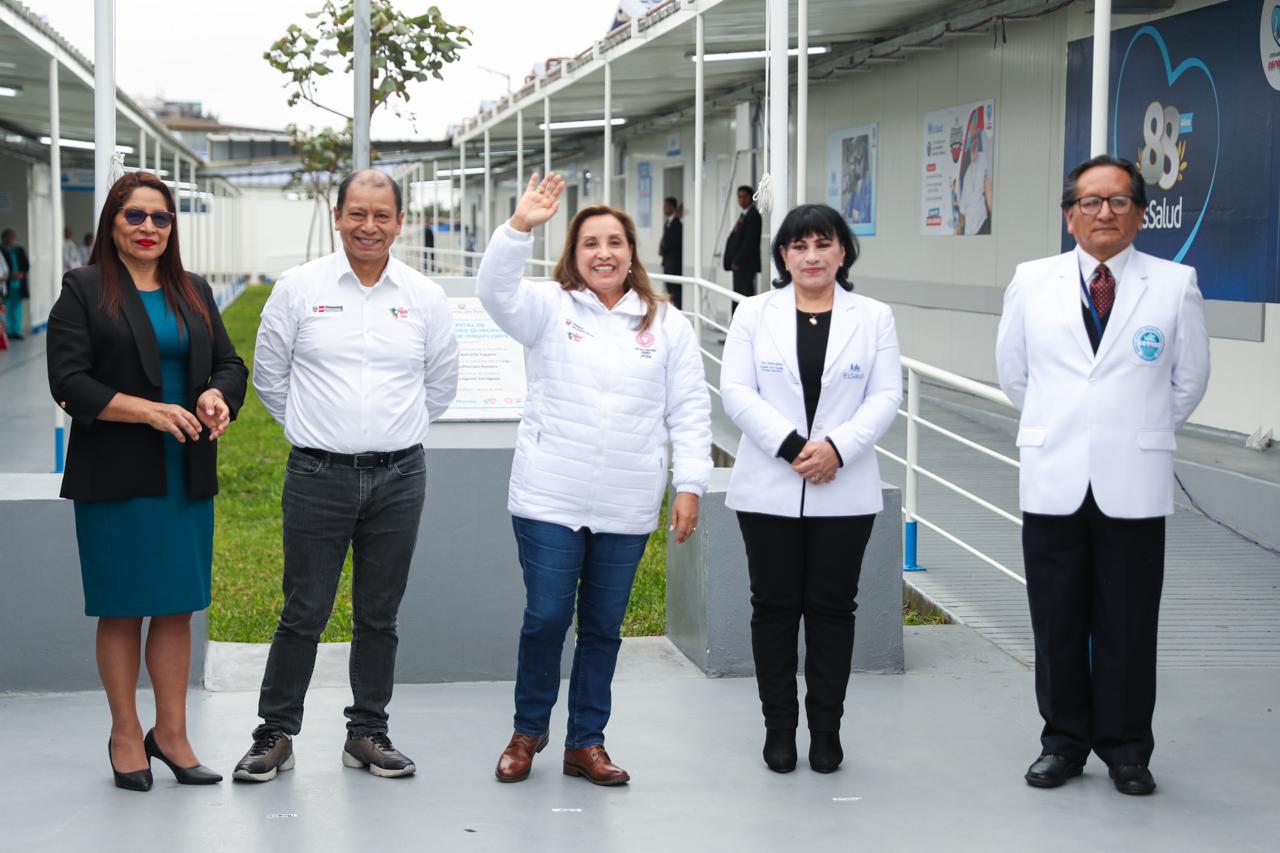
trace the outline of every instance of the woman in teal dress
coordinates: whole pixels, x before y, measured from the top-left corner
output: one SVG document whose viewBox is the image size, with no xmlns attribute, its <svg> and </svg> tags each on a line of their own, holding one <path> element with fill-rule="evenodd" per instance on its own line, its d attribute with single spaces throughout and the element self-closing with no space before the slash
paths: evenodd
<svg viewBox="0 0 1280 853">
<path fill-rule="evenodd" d="M 98 617 L 97 659 L 112 718 L 109 755 L 118 787 L 147 791 L 152 785 L 150 758 L 160 758 L 182 784 L 212 784 L 222 777 L 199 763 L 186 735 L 186 698 L 191 652 L 190 617 L 209 605 L 216 480 L 216 442 L 243 403 L 248 372 L 229 341 L 207 282 L 182 268 L 172 194 L 155 175 L 139 172 L 122 176 L 107 195 L 89 265 L 67 273 L 49 320 L 47 348 L 51 391 L 73 419 L 61 495 L 73 499 L 86 615 Z M 155 697 L 155 726 L 144 735 L 136 708 L 136 691 L 144 651 Z M 150 619 L 143 645 L 143 619 Z"/>
</svg>

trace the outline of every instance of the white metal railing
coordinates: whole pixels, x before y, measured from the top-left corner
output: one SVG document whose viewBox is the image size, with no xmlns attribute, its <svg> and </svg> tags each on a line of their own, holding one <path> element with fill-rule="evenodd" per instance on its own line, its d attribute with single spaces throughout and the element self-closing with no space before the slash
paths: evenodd
<svg viewBox="0 0 1280 853">
<path fill-rule="evenodd" d="M 917 554 L 917 526 L 923 525 L 985 563 L 1025 586 L 1025 578 L 919 512 L 919 476 L 924 477 L 995 515 L 1021 528 L 1021 518 L 919 464 L 919 431 L 922 427 L 1003 464 L 1018 468 L 1018 461 L 920 416 L 920 378 L 1013 410 L 1013 404 L 1000 389 L 905 356 L 901 360 L 907 375 L 906 407 L 897 411 L 907 422 L 906 459 L 878 445 L 874 448 L 880 455 L 905 467 L 905 483 L 902 513 L 904 525 L 903 571 L 922 571 Z M 650 273 L 651 280 L 683 286 L 682 312 L 692 321 L 703 358 L 718 366 L 723 363 L 720 355 L 709 348 L 703 332 L 708 327 L 726 335 L 729 329 L 719 319 L 723 314 L 710 313 L 714 306 L 741 302 L 745 296 L 700 277 Z M 417 261 L 422 269 L 439 275 L 473 275 L 484 252 L 449 249 L 429 249 L 401 247 L 401 259 L 411 263 Z M 556 262 L 532 258 L 525 263 L 547 276 Z M 708 381 L 708 388 L 716 397 L 720 397 L 720 388 Z"/>
<path fill-rule="evenodd" d="M 920 514 L 918 510 L 918 476 L 922 475 L 966 499 L 1020 527 L 1021 519 L 919 464 L 919 430 L 922 426 L 1009 466 L 1019 468 L 1019 461 L 992 450 L 928 420 L 919 416 L 920 384 L 921 376 L 936 383 L 1012 409 L 1014 405 L 1003 392 L 990 386 L 908 357 L 902 357 L 902 363 L 907 372 L 906 409 L 897 412 L 907 420 L 907 446 L 905 459 L 877 446 L 877 452 L 905 467 L 904 512 L 904 571 L 922 570 L 917 558 L 917 523 L 923 525 L 1004 574 L 1025 585 L 1025 579 L 1006 566 Z"/>
</svg>

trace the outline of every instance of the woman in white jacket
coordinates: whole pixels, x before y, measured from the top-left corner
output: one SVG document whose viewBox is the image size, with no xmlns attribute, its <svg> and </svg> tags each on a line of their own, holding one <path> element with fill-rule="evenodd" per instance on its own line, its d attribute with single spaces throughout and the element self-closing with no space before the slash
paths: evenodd
<svg viewBox="0 0 1280 853">
<path fill-rule="evenodd" d="M 502 329 L 525 347 L 528 393 L 513 462 L 508 500 L 527 592 L 515 689 L 515 730 L 495 769 L 498 780 L 512 783 L 528 777 L 534 754 L 547 745 L 550 714 L 558 694 L 562 646 L 577 604 L 578 630 L 569 689 L 568 725 L 563 771 L 601 785 L 624 784 L 629 774 L 612 763 L 603 746 L 621 626 L 638 562 L 657 521 L 668 478 L 667 444 L 671 444 L 676 494 L 669 516 L 677 542 L 685 541 L 696 524 L 700 498 L 710 478 L 710 404 L 699 348 L 689 322 L 654 291 L 637 256 L 634 224 L 624 212 L 602 206 L 587 207 L 573 218 L 553 281 L 535 282 L 520 277 L 533 248 L 532 229 L 553 217 L 565 181 L 554 173 L 539 181 L 535 173 L 510 220 L 496 230 L 478 269 L 477 292 L 485 308 Z"/>
<path fill-rule="evenodd" d="M 773 291 L 745 299 L 735 312 L 724 350 L 721 387 L 725 410 L 743 432 L 725 503 L 737 512 L 746 548 L 752 595 L 752 642 L 758 686 L 766 728 L 764 761 L 775 772 L 790 772 L 796 764 L 798 626 L 803 616 L 805 631 L 806 716 L 810 733 L 809 766 L 819 772 L 833 772 L 843 759 L 839 730 L 852 659 L 855 601 L 862 559 L 875 516 L 883 507 L 874 443 L 889 429 L 901 401 L 901 366 L 893 316 L 887 305 L 854 293 L 847 274 L 859 251 L 844 217 L 826 205 L 801 205 L 784 217 L 771 251 L 780 276 Z"/>
</svg>

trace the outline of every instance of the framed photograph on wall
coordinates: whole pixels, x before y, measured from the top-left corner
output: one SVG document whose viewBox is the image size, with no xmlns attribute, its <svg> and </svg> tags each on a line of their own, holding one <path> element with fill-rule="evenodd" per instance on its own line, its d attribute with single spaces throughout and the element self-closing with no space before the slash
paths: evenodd
<svg viewBox="0 0 1280 853">
<path fill-rule="evenodd" d="M 876 188 L 877 124 L 847 128 L 828 134 L 826 163 L 828 175 L 827 188 L 827 203 L 843 215 L 856 235 L 867 236 L 876 234 Z"/>
</svg>

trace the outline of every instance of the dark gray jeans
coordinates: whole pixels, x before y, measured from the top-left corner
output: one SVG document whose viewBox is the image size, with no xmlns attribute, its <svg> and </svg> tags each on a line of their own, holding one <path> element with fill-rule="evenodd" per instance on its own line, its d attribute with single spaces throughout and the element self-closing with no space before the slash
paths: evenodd
<svg viewBox="0 0 1280 853">
<path fill-rule="evenodd" d="M 354 703 L 345 709 L 349 736 L 357 737 L 388 729 L 386 707 L 392 696 L 397 639 L 397 613 L 404 592 L 418 532 L 425 493 L 425 459 L 421 447 L 403 458 L 384 467 L 361 469 L 332 465 L 295 449 L 289 454 L 283 490 L 284 605 L 271 646 L 261 689 L 258 713 L 264 722 L 258 731 L 276 728 L 292 736 L 301 730 L 304 698 L 312 675 L 318 642 L 331 613 L 348 544 L 353 551 L 353 637 L 348 667 Z"/>
</svg>

